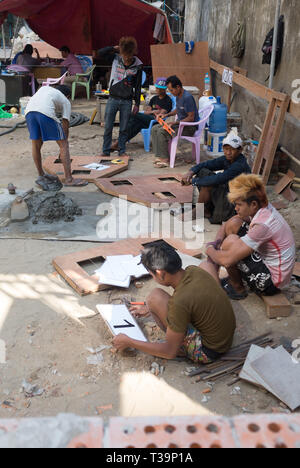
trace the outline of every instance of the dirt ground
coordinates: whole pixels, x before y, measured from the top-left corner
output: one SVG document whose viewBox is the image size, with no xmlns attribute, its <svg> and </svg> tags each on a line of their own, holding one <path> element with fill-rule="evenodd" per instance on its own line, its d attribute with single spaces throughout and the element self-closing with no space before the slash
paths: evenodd
<svg viewBox="0 0 300 468">
<path fill-rule="evenodd" d="M 93 416 L 99 414 L 104 417 L 116 416 L 181 415 L 213 413 L 231 416 L 243 413 L 269 413 L 273 411 L 285 412 L 289 411 L 277 400 L 265 392 L 244 382 L 236 384 L 241 389 L 233 395 L 226 379 L 213 384 L 211 393 L 205 396 L 202 392 L 207 388 L 207 384 L 197 383 L 185 373 L 194 365 L 188 362 L 166 361 L 139 353 L 124 356 L 112 353 L 110 347 L 110 336 L 101 318 L 96 314 L 96 304 L 116 302 L 124 295 L 124 291 L 117 289 L 83 297 L 78 296 L 54 270 L 51 264 L 52 258 L 96 246 L 85 242 L 49 242 L 36 239 L 13 239 L 13 234 L 11 239 L 0 239 L 0 339 L 6 342 L 7 364 L 0 364 L 0 418 L 53 416 L 67 411 L 84 416 Z M 278 342 L 290 342 L 300 337 L 300 306 L 294 307 L 290 318 L 278 320 L 268 320 L 261 300 L 252 294 L 244 301 L 234 304 L 238 324 L 235 345 L 269 331 Z M 31 155 L 31 146 L 26 129 L 19 129 L 12 134 L 1 137 L 1 170 L 0 191 L 11 181 L 20 189 L 27 190 L 34 186 L 36 174 Z M 71 155 L 100 155 L 103 131 L 98 124 L 90 127 L 88 123 L 70 130 Z M 153 168 L 151 155 L 145 154 L 140 135 L 127 148 L 133 160 L 128 173 L 133 175 L 169 172 L 186 172 L 190 164 L 182 165 L 173 170 L 161 171 Z M 296 203 L 281 211 L 291 225 L 297 240 L 297 248 L 299 253 L 300 235 L 300 202 Z M 143 300 L 155 285 L 153 280 L 146 280 L 142 289 L 138 289 L 133 285 L 125 293 L 138 300 Z M 25 398 L 21 388 L 24 380 L 44 390 L 41 396 Z M 73 106 L 74 110 L 90 116 L 95 106 L 94 102 L 80 100 Z M 162 339 L 151 319 L 141 324 L 150 339 Z M 102 351 L 98 365 L 89 365 L 86 360 L 93 356 L 87 348 L 97 348 L 103 346 L 108 346 Z M 156 377 L 149 370 L 154 361 L 164 367 L 163 375 Z M 56 143 L 47 143 L 44 148 L 44 156 L 57 154 Z M 205 237 L 207 241 L 214 238 L 217 227 L 206 224 L 207 231 Z M 300 289 L 293 284 L 286 293 L 291 299 Z M 96 185 L 90 184 L 87 188 L 77 190 L 97 193 Z M 184 146 L 185 156 L 189 156 L 189 147 Z M 75 190 L 69 188 L 63 190 L 65 194 Z"/>
</svg>

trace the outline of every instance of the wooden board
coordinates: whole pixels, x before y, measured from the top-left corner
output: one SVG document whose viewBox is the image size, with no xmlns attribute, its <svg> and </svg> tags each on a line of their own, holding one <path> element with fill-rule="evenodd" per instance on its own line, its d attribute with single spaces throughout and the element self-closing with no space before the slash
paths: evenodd
<svg viewBox="0 0 300 468">
<path fill-rule="evenodd" d="M 140 238 L 138 239 L 129 239 L 111 244 L 102 244 L 97 247 L 55 258 L 52 263 L 54 267 L 57 271 L 78 294 L 82 295 L 86 295 L 104 290 L 110 289 L 111 286 L 100 284 L 97 276 L 93 274 L 91 275 L 85 271 L 83 266 L 88 263 L 92 265 L 94 260 L 101 258 L 104 262 L 107 256 L 120 255 L 131 255 L 138 256 L 147 244 L 163 240 L 163 239 Z M 202 255 L 201 249 L 197 250 L 187 250 L 184 241 L 172 238 L 170 239 L 164 239 L 166 242 L 177 250 L 185 254 L 200 258 Z"/>
<path fill-rule="evenodd" d="M 130 338 L 136 340 L 144 342 L 148 341 L 145 336 L 136 320 L 131 314 L 126 306 L 127 305 L 114 305 L 110 304 L 108 305 L 97 305 L 97 309 L 103 319 L 108 327 L 112 335 L 116 336 L 120 334 L 124 334 Z"/>
<path fill-rule="evenodd" d="M 291 314 L 292 310 L 292 306 L 287 298 L 282 294 L 278 294 L 274 296 L 262 296 L 262 298 L 265 304 L 266 308 L 266 312 L 269 319 L 273 319 L 281 317 L 289 317 Z"/>
<path fill-rule="evenodd" d="M 71 158 L 72 176 L 76 179 L 82 179 L 90 182 L 94 182 L 101 178 L 111 177 L 127 170 L 129 166 L 129 157 L 120 157 L 116 156 L 112 157 L 88 156 L 75 156 Z M 62 164 L 57 157 L 51 156 L 44 161 L 43 166 L 46 172 L 52 175 L 57 175 L 61 181 L 64 181 L 64 169 Z M 108 166 L 107 170 L 101 171 L 86 169 L 84 166 L 95 163 L 100 163 Z M 124 164 L 113 164 L 110 162 L 117 159 L 123 160 Z"/>
<path fill-rule="evenodd" d="M 185 43 L 156 45 L 151 46 L 152 67 L 153 71 L 154 81 L 160 77 L 168 77 L 172 75 L 177 75 L 185 86 L 196 86 L 200 91 L 200 97 L 203 93 L 204 89 L 204 81 L 206 73 L 210 73 L 210 66 L 208 46 L 208 42 L 196 42 L 192 54 L 186 54 L 185 49 Z"/>
<path fill-rule="evenodd" d="M 193 195 L 193 186 L 181 186 L 182 175 L 178 174 L 160 174 L 162 175 L 157 175 L 142 177 L 129 177 L 121 179 L 98 179 L 95 183 L 100 190 L 110 195 L 117 197 L 127 197 L 128 200 L 135 203 L 139 203 L 149 207 L 154 204 L 160 204 L 164 203 L 171 204 L 178 203 L 182 204 L 187 203 L 192 203 Z"/>
<path fill-rule="evenodd" d="M 300 262 L 296 262 L 293 272 L 294 275 L 298 277 L 300 277 Z"/>
</svg>

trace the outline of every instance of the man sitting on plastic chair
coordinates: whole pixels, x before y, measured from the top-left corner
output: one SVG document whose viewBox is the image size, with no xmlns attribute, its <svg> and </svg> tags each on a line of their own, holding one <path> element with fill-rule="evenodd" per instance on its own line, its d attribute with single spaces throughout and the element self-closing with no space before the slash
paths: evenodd
<svg viewBox="0 0 300 468">
<path fill-rule="evenodd" d="M 62 56 L 64 60 L 61 64 L 61 68 L 62 66 L 64 71 L 68 71 L 69 75 L 65 77 L 64 84 L 71 84 L 75 81 L 77 80 L 76 75 L 84 73 L 82 66 L 79 60 L 75 55 L 71 53 L 69 47 L 65 46 L 63 46 L 60 50 L 62 54 Z"/>
<path fill-rule="evenodd" d="M 150 151 L 150 142 L 152 126 L 157 123 L 156 118 L 157 115 L 163 115 L 172 111 L 173 106 L 172 99 L 166 94 L 167 87 L 166 82 L 166 78 L 158 78 L 155 84 L 157 95 L 152 98 L 144 113 L 140 112 L 135 115 L 132 114 L 129 120 L 127 131 L 128 136 L 127 143 L 131 140 L 143 130 L 149 133 L 149 138 L 145 138 L 144 134 L 145 151 Z M 114 149 L 118 149 L 118 141 L 115 141 L 112 147 Z"/>
<path fill-rule="evenodd" d="M 169 142 L 178 134 L 180 125 L 182 123 L 190 124 L 184 128 L 182 135 L 192 137 L 199 127 L 196 124 L 198 116 L 198 111 L 196 103 L 192 95 L 184 89 L 181 80 L 176 76 L 172 76 L 168 78 L 166 83 L 168 88 L 172 95 L 176 97 L 176 109 L 166 114 L 160 115 L 159 117 L 165 118 L 177 115 L 178 120 L 168 124 L 174 131 L 173 138 L 171 134 L 161 126 L 155 126 L 152 131 L 152 139 L 153 151 L 156 158 L 154 163 L 155 167 L 161 168 L 165 168 L 169 166 Z M 194 121 L 196 125 L 191 125 Z"/>
</svg>

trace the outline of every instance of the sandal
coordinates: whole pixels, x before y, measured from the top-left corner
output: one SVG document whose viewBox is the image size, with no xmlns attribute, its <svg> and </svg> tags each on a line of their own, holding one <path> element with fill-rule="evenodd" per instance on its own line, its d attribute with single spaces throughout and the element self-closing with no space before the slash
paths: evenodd
<svg viewBox="0 0 300 468">
<path fill-rule="evenodd" d="M 248 297 L 248 293 L 246 291 L 243 293 L 237 293 L 235 289 L 233 287 L 229 282 L 229 278 L 221 280 L 221 284 L 223 289 L 227 294 L 230 299 L 240 301 L 238 300 L 243 300 L 247 298 Z"/>
<path fill-rule="evenodd" d="M 83 187 L 87 186 L 89 182 L 81 179 L 72 179 L 74 180 L 70 183 L 64 183 L 64 187 Z"/>
<path fill-rule="evenodd" d="M 169 166 L 170 165 L 162 161 L 158 161 L 154 163 L 154 166 L 158 168 L 168 168 Z"/>
</svg>

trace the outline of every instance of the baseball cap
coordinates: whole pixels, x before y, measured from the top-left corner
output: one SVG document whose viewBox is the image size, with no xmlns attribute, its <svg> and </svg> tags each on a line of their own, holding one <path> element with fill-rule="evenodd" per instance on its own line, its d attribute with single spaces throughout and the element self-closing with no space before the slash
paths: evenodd
<svg viewBox="0 0 300 468">
<path fill-rule="evenodd" d="M 243 146 L 243 144 L 242 140 L 239 136 L 232 132 L 228 134 L 228 136 L 224 139 L 223 144 L 223 146 L 228 145 L 235 149 L 237 149 Z"/>
<path fill-rule="evenodd" d="M 161 77 L 156 80 L 155 87 L 161 89 L 167 89 L 167 85 L 166 84 L 167 78 Z"/>
</svg>

